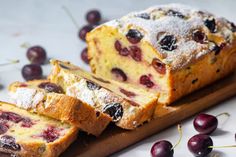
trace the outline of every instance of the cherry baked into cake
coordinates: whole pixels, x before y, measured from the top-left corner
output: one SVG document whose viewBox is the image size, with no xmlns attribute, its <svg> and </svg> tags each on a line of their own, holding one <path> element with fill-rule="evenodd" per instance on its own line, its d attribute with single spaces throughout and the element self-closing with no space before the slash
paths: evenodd
<svg viewBox="0 0 236 157">
<path fill-rule="evenodd" d="M 175 100 L 214 81 L 219 79 L 229 74 L 235 69 L 236 57 L 236 42 L 235 38 L 236 26 L 231 22 L 223 18 L 217 17 L 210 13 L 186 6 L 178 4 L 170 4 L 153 7 L 143 11 L 130 13 L 120 19 L 114 20 L 99 26 L 87 34 L 86 38 L 88 45 L 88 54 L 92 71 L 97 74 L 106 78 L 114 79 L 146 90 L 155 93 L 159 96 L 158 102 L 162 104 L 169 104 Z"/>
<path fill-rule="evenodd" d="M 157 98 L 155 94 L 149 93 L 141 89 L 135 88 L 131 86 L 112 80 L 108 80 L 103 77 L 89 73 L 84 71 L 78 67 L 71 64 L 67 62 L 63 62 L 55 60 L 51 62 L 53 66 L 53 70 L 49 76 L 50 81 L 57 84 L 61 86 L 65 92 L 65 94 L 70 96 L 75 97 L 87 103 L 95 108 L 99 111 L 107 114 L 112 117 L 112 121 L 116 123 L 117 126 L 127 129 L 133 129 L 142 124 L 146 121 L 152 119 L 153 115 L 157 102 Z"/>
<path fill-rule="evenodd" d="M 47 80 L 33 80 L 35 81 L 21 82 L 16 82 L 12 83 L 9 87 L 9 93 L 15 104 L 19 107 L 27 110 L 33 112 L 53 118 L 65 122 L 69 123 L 78 127 L 82 130 L 87 132 L 96 136 L 100 135 L 107 126 L 112 119 L 106 114 L 101 113 L 97 110 L 86 103 L 73 97 L 63 94 L 63 90 L 60 86 L 50 82 Z"/>
<path fill-rule="evenodd" d="M 78 130 L 77 127 L 72 126 L 68 124 L 49 118 L 42 116 L 37 115 L 26 111 L 27 110 L 20 109 L 10 104 L 4 102 L 0 102 L 0 152 L 6 153 L 11 156 L 20 157 L 56 157 L 60 155 L 76 138 Z"/>
</svg>

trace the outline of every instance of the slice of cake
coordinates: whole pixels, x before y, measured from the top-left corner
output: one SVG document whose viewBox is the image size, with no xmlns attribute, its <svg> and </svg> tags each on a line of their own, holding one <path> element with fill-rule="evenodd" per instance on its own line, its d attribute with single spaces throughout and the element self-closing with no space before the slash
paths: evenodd
<svg viewBox="0 0 236 157">
<path fill-rule="evenodd" d="M 26 110 L 20 109 L 10 104 L 4 102 L 0 102 L 0 152 L 6 153 L 12 156 L 21 157 L 57 157 L 76 139 L 78 128 L 65 123 L 59 121 L 49 118 L 28 112 Z"/>
<path fill-rule="evenodd" d="M 113 79 L 130 84 L 135 86 L 160 95 L 158 102 L 164 104 L 168 104 L 181 97 L 229 74 L 235 69 L 236 57 L 236 42 L 235 38 L 236 26 L 231 22 L 223 18 L 217 17 L 205 11 L 203 11 L 179 4 L 170 4 L 168 5 L 155 6 L 143 11 L 131 13 L 119 19 L 108 22 L 92 30 L 86 37 L 88 45 L 88 54 L 92 70 L 94 73 L 109 79 Z"/>
<path fill-rule="evenodd" d="M 9 88 L 11 98 L 15 101 L 15 103 L 18 107 L 23 108 L 32 112 L 36 112 L 43 115 L 54 118 L 61 121 L 69 123 L 78 127 L 82 130 L 97 136 L 101 134 L 103 130 L 104 130 L 111 120 L 111 118 L 106 114 L 104 114 L 94 108 L 86 103 L 73 97 L 63 94 L 63 89 L 59 86 L 46 80 L 33 80 L 35 81 L 23 82 L 15 82 L 10 85 Z"/>
<path fill-rule="evenodd" d="M 56 61 L 55 60 L 51 62 L 53 66 L 53 70 L 49 76 L 50 81 L 57 84 L 61 86 L 67 95 L 75 97 L 87 103 L 95 108 L 101 112 L 105 113 L 109 115 L 113 118 L 113 122 L 120 127 L 127 129 L 133 129 L 147 121 L 151 119 L 153 115 L 154 109 L 156 105 L 157 98 L 155 94 L 145 92 L 144 90 L 135 88 L 122 83 L 106 79 L 89 73 L 82 70 L 78 67 L 66 62 Z"/>
</svg>

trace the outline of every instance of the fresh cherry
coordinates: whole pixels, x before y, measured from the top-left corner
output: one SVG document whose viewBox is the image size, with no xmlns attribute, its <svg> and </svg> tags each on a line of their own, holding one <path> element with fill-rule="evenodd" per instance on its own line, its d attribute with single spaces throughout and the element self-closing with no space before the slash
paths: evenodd
<svg viewBox="0 0 236 157">
<path fill-rule="evenodd" d="M 41 66 L 37 64 L 29 64 L 27 65 L 26 65 L 23 67 L 21 72 L 24 79 L 28 81 L 28 80 L 41 79 L 42 77 L 42 72 L 43 74 Z"/>
<path fill-rule="evenodd" d="M 94 27 L 90 25 L 86 25 L 84 26 L 80 29 L 79 34 L 80 40 L 81 38 L 84 42 L 86 39 L 86 34 L 92 30 L 93 28 Z"/>
<path fill-rule="evenodd" d="M 46 53 L 45 49 L 40 46 L 32 46 L 34 47 L 30 47 L 27 51 L 27 57 L 31 63 L 36 64 L 43 64 L 45 61 L 47 57 L 46 58 Z"/>
<path fill-rule="evenodd" d="M 87 64 L 89 64 L 88 53 L 88 49 L 86 48 L 84 48 L 81 53 L 81 59 Z"/>
<path fill-rule="evenodd" d="M 209 154 L 212 150 L 213 149 L 209 146 L 213 146 L 213 142 L 211 138 L 210 137 L 210 136 L 202 134 L 197 134 L 199 135 L 196 135 L 190 138 L 187 145 L 188 145 L 188 148 L 193 155 L 197 157 L 204 157 Z"/>
<path fill-rule="evenodd" d="M 180 135 L 180 137 L 177 143 L 173 146 L 172 145 L 169 141 L 163 140 L 157 142 L 152 146 L 151 151 L 151 156 L 154 157 L 173 157 L 174 153 L 174 148 L 181 142 L 182 136 L 182 129 L 180 123 L 178 126 L 178 131 Z"/>
<path fill-rule="evenodd" d="M 212 115 L 206 114 L 202 114 L 204 113 L 200 114 L 196 117 L 195 118 L 193 122 L 194 127 L 199 133 L 204 134 L 210 134 L 215 131 L 218 125 L 218 121 L 216 117 Z"/>
<path fill-rule="evenodd" d="M 223 115 L 229 116 L 229 114 L 227 113 L 223 113 L 216 116 L 211 115 L 202 113 L 198 115 L 197 115 L 194 120 L 193 123 L 195 129 L 201 134 L 210 134 L 216 130 L 218 125 L 218 121 L 217 117 Z"/>
<path fill-rule="evenodd" d="M 154 144 L 151 149 L 151 153 L 152 157 L 173 157 L 174 151 L 172 148 L 173 148 L 172 144 L 168 141 L 164 140 L 160 141 L 159 141 Z"/>
<path fill-rule="evenodd" d="M 99 23 L 101 19 L 101 15 L 99 11 L 97 10 L 91 10 L 86 14 L 86 18 L 88 22 L 88 23 L 93 24 L 98 24 Z"/>
</svg>

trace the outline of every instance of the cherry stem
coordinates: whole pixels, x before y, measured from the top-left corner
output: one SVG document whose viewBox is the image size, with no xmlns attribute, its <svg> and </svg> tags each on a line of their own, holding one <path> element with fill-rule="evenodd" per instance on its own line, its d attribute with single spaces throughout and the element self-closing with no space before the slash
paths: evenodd
<svg viewBox="0 0 236 157">
<path fill-rule="evenodd" d="M 11 64 L 15 64 L 21 62 L 18 60 L 9 60 L 9 62 L 4 63 L 0 63 L 0 66 L 3 66 Z"/>
<path fill-rule="evenodd" d="M 78 30 L 79 28 L 79 26 L 77 22 L 72 14 L 66 6 L 62 6 L 62 8 L 70 18 L 73 23 L 77 28 Z"/>
<path fill-rule="evenodd" d="M 215 116 L 218 117 L 223 115 L 229 117 L 230 117 L 230 114 L 226 112 L 222 113 L 221 113 Z"/>
<path fill-rule="evenodd" d="M 232 148 L 236 147 L 236 145 L 231 145 L 227 146 L 210 146 L 207 148 Z"/>
<path fill-rule="evenodd" d="M 177 128 L 178 128 L 179 135 L 180 135 L 179 139 L 176 144 L 172 147 L 172 149 L 176 148 L 180 143 L 182 139 L 182 128 L 181 124 L 178 124 Z"/>
<path fill-rule="evenodd" d="M 30 46 L 30 44 L 26 42 L 20 45 L 22 48 L 28 49 Z"/>
</svg>

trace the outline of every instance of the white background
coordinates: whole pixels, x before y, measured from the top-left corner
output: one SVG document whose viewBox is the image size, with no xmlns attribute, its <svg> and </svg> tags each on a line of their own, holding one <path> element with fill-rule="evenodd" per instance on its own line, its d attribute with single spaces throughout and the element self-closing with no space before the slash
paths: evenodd
<svg viewBox="0 0 236 157">
<path fill-rule="evenodd" d="M 80 58 L 80 51 L 85 47 L 85 43 L 81 42 L 77 37 L 78 29 L 72 22 L 70 18 L 66 15 L 61 6 L 66 6 L 72 13 L 80 27 L 85 24 L 84 16 L 87 10 L 94 8 L 100 9 L 104 18 L 110 20 L 114 18 L 117 18 L 131 11 L 140 10 L 157 4 L 173 2 L 175 1 L 161 0 L 76 0 L 52 0 L 48 1 L 38 0 L 0 0 L 0 63 L 2 63 L 9 59 L 20 59 L 20 64 L 0 67 L 0 83 L 3 87 L 0 91 L 0 100 L 7 100 L 6 88 L 8 84 L 16 80 L 23 81 L 20 71 L 23 65 L 28 63 L 25 55 L 27 50 L 19 46 L 26 42 L 33 46 L 34 45 L 41 45 L 47 50 L 49 58 L 55 58 L 64 60 L 68 60 L 78 65 L 87 70 L 90 68 L 82 62 Z M 213 114 L 217 114 L 223 112 L 228 112 L 232 115 L 225 124 L 220 126 L 223 131 L 217 131 L 212 137 L 215 145 L 224 145 L 235 144 L 234 135 L 236 131 L 236 97 L 235 97 L 205 112 Z M 155 141 L 162 139 L 166 139 L 170 141 L 174 144 L 178 138 L 178 134 L 175 126 L 138 143 L 120 152 L 112 155 L 126 157 L 132 156 L 139 157 L 150 156 L 150 148 Z M 235 11 L 236 1 L 232 0 L 180 0 L 179 2 L 205 9 L 216 14 L 227 18 L 232 21 L 236 22 L 236 15 Z M 182 142 L 175 150 L 175 157 L 191 157 L 186 145 L 188 139 L 196 133 L 193 128 L 192 123 L 193 118 L 190 118 L 182 123 L 184 133 Z M 218 149 L 211 154 L 217 153 L 223 157 L 236 157 L 236 148 L 228 148 L 226 149 Z M 50 65 L 46 65 L 43 67 L 45 76 L 50 72 Z M 219 120 L 223 122 L 223 118 Z"/>
</svg>

